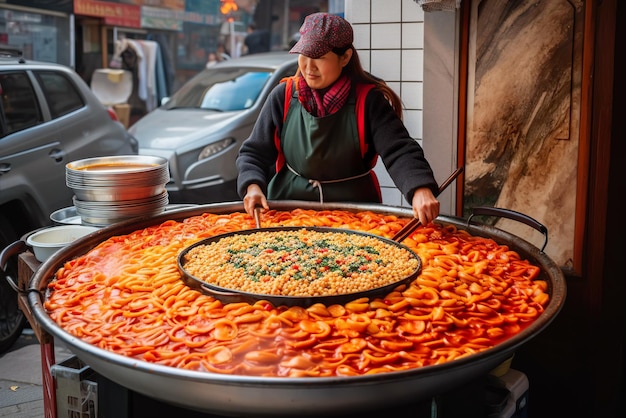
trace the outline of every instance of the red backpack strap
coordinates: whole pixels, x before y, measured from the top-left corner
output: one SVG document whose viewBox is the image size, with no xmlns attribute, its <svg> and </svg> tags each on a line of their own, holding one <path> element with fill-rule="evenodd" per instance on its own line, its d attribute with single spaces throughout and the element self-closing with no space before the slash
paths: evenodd
<svg viewBox="0 0 626 418">
<path fill-rule="evenodd" d="M 356 100 L 355 111 L 357 119 L 357 127 L 362 157 L 365 157 L 368 149 L 368 145 L 365 139 L 365 105 L 367 94 L 376 86 L 373 84 L 356 84 Z M 371 171 L 372 176 L 378 195 L 378 201 L 382 203 L 382 193 L 376 173 Z M 378 156 L 375 154 L 369 162 L 371 168 L 373 169 L 376 164 Z"/>
<path fill-rule="evenodd" d="M 376 86 L 373 84 L 364 84 L 360 83 L 356 85 L 356 109 L 355 109 L 357 120 L 357 127 L 359 136 L 360 146 L 362 157 L 365 157 L 368 147 L 368 145 L 365 140 L 365 103 L 367 95 L 371 89 Z"/>
<path fill-rule="evenodd" d="M 281 82 L 286 84 L 284 101 L 283 122 L 284 123 L 286 119 L 290 104 L 291 99 L 293 95 L 293 87 L 294 77 L 286 77 L 281 80 Z M 278 153 L 277 159 L 275 164 L 276 168 L 276 172 L 278 173 L 285 163 L 284 155 L 281 149 L 280 140 L 280 136 L 277 127 L 274 136 L 274 143 Z"/>
<path fill-rule="evenodd" d="M 290 104 L 291 99 L 293 95 L 293 85 L 295 77 L 291 76 L 292 77 L 286 77 L 281 80 L 281 82 L 285 82 L 286 84 L 285 97 L 284 104 L 284 108 L 283 123 L 286 119 L 287 115 Z"/>
</svg>

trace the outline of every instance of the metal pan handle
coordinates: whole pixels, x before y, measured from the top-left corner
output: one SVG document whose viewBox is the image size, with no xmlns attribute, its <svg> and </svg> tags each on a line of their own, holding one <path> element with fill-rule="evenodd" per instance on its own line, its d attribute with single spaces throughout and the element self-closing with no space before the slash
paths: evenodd
<svg viewBox="0 0 626 418">
<path fill-rule="evenodd" d="M 483 206 L 479 207 L 473 207 L 472 212 L 467 221 L 467 226 L 469 227 L 471 220 L 474 216 L 490 216 L 503 217 L 523 223 L 535 229 L 545 236 L 544 243 L 540 250 L 543 252 L 548 242 L 548 232 L 547 227 L 531 217 L 522 213 L 508 209 L 492 207 L 486 207 Z"/>
<path fill-rule="evenodd" d="M 17 284 L 16 278 L 10 277 L 6 271 L 6 269 L 8 262 L 11 257 L 16 256 L 28 249 L 26 242 L 22 240 L 18 240 L 10 244 L 6 247 L 0 253 L 0 271 L 5 275 L 6 279 L 9 284 L 19 294 L 20 290 Z"/>
</svg>

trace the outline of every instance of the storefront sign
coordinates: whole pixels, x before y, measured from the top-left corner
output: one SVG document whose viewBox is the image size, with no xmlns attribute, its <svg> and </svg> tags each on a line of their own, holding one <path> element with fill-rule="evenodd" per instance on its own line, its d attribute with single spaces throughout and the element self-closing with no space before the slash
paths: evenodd
<svg viewBox="0 0 626 418">
<path fill-rule="evenodd" d="M 110 25 L 141 28 L 141 10 L 139 6 L 114 3 L 101 1 L 89 0 L 74 0 L 74 14 L 79 15 L 94 16 L 104 18 L 106 24 Z"/>
<path fill-rule="evenodd" d="M 183 27 L 183 22 L 182 18 L 184 14 L 173 10 L 164 9 L 146 6 L 141 6 L 141 27 L 145 28 L 149 28 L 171 30 L 181 31 Z"/>
<path fill-rule="evenodd" d="M 0 1 L 0 3 L 12 4 L 21 6 L 26 7 L 56 11 L 67 13 L 72 13 L 72 0 L 8 0 L 4 1 Z"/>
<path fill-rule="evenodd" d="M 176 10 L 185 10 L 186 0 L 110 0 L 116 2 L 122 2 L 127 4 L 131 4 L 139 6 L 147 6 L 161 8 Z"/>
<path fill-rule="evenodd" d="M 221 22 L 220 4 L 220 0 L 187 0 L 185 4 L 185 14 L 184 21 L 193 23 L 213 25 Z"/>
</svg>

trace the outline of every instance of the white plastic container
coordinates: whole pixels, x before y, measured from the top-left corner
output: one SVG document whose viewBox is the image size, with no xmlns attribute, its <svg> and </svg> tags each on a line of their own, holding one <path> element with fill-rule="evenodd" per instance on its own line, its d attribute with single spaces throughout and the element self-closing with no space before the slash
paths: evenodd
<svg viewBox="0 0 626 418">
<path fill-rule="evenodd" d="M 122 104 L 127 102 L 132 92 L 133 86 L 132 73 L 127 70 L 102 68 L 104 69 L 96 69 L 92 75 L 91 85 L 91 89 L 99 100 L 106 106 L 112 106 L 118 104 Z"/>
<path fill-rule="evenodd" d="M 26 244 L 32 247 L 35 256 L 38 261 L 43 262 L 59 250 L 76 240 L 100 229 L 94 226 L 76 225 L 62 225 L 41 229 L 31 234 L 27 237 Z"/>
</svg>

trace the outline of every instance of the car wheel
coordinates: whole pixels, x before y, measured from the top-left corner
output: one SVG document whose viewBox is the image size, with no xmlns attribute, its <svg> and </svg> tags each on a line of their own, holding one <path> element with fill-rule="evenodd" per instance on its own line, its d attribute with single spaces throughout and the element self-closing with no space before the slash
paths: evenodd
<svg viewBox="0 0 626 418">
<path fill-rule="evenodd" d="M 18 275 L 17 262 L 16 257 L 11 257 L 6 263 L 4 267 L 0 265 L 0 353 L 3 353 L 10 349 L 11 347 L 19 337 L 27 323 L 24 313 L 19 309 L 18 302 L 18 295 L 8 281 L 9 276 L 16 284 Z M 13 229 L 4 215 L 0 213 L 0 243 L 1 249 L 6 248 L 10 243 L 20 238 L 14 236 Z"/>
</svg>

